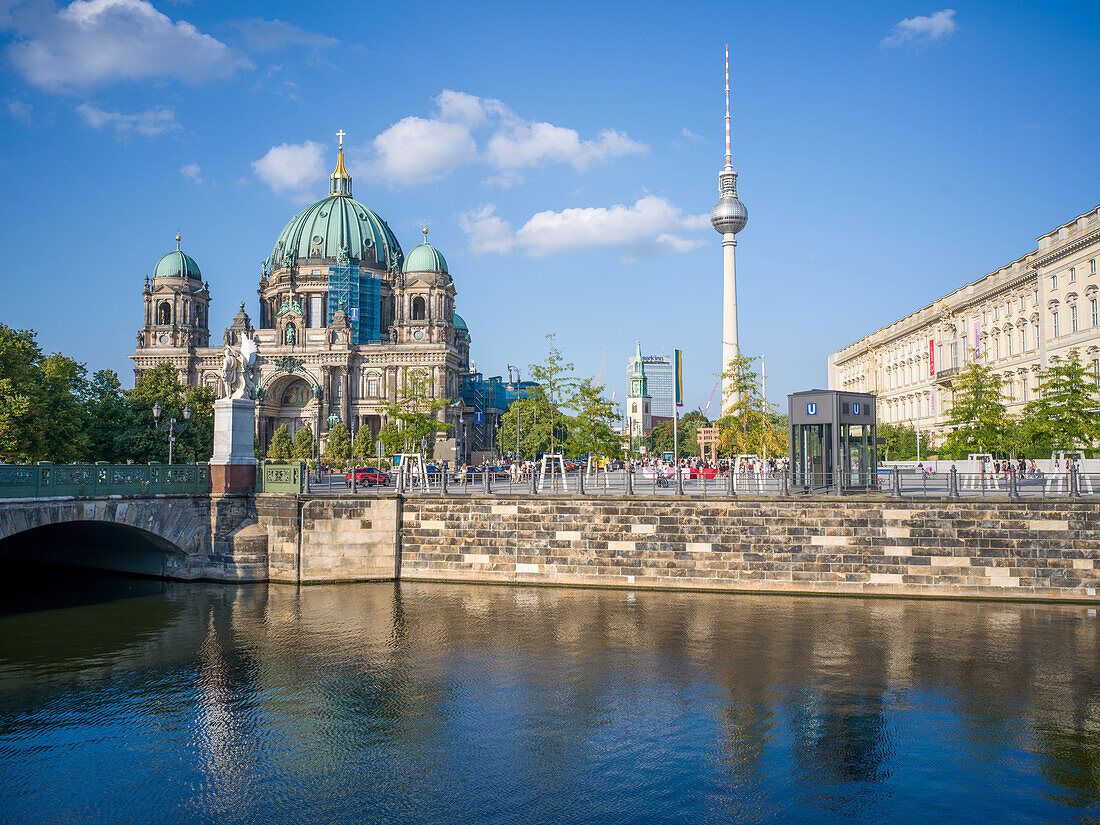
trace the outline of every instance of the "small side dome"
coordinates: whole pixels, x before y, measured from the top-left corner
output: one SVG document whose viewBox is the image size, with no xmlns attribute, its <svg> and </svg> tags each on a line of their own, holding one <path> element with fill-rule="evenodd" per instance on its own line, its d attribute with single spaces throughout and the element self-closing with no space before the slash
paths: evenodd
<svg viewBox="0 0 1100 825">
<path fill-rule="evenodd" d="M 438 272 L 449 274 L 446 260 L 438 250 L 427 242 L 428 230 L 426 226 L 423 231 L 425 238 L 424 242 L 410 251 L 404 261 L 403 272 L 407 273 L 414 272 Z"/>
<path fill-rule="evenodd" d="M 154 278 L 188 278 L 198 280 L 202 279 L 200 268 L 190 256 L 177 249 L 165 255 L 157 262 L 154 272 Z"/>
<path fill-rule="evenodd" d="M 455 313 L 453 317 L 454 319 L 454 325 L 456 329 L 462 330 L 468 332 L 468 327 L 465 321 L 459 314 Z"/>
</svg>

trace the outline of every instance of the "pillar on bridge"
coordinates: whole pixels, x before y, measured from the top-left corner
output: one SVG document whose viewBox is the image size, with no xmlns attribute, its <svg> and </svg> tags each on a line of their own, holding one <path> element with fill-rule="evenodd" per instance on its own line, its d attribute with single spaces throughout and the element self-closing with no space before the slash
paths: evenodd
<svg viewBox="0 0 1100 825">
<path fill-rule="evenodd" d="M 210 462 L 211 488 L 214 493 L 252 492 L 255 488 L 256 474 L 256 462 L 253 445 L 255 422 L 255 402 L 251 399 L 226 397 L 214 402 L 214 451 Z"/>
</svg>

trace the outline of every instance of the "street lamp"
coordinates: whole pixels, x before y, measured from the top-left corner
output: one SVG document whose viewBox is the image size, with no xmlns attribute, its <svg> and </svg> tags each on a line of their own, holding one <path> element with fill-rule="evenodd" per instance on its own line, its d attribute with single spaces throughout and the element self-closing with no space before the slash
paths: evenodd
<svg viewBox="0 0 1100 825">
<path fill-rule="evenodd" d="M 174 443 L 177 433 L 181 434 L 187 429 L 192 412 L 189 406 L 185 404 L 183 411 L 183 422 L 179 424 L 177 431 L 177 419 L 174 417 L 170 417 L 164 426 L 160 421 L 162 410 L 158 402 L 155 402 L 152 411 L 155 426 L 159 430 L 167 430 L 168 434 L 169 452 L 168 463 L 170 466 L 173 462 L 173 453 Z"/>
<path fill-rule="evenodd" d="M 513 404 L 518 400 L 517 392 L 518 394 L 521 377 L 519 368 L 509 364 L 507 367 L 509 371 L 509 379 L 508 390 L 513 393 Z M 519 410 L 517 407 L 516 424 L 516 460 L 519 461 L 520 457 L 519 453 L 520 449 L 520 427 Z M 516 377 L 514 382 L 512 376 L 514 371 Z"/>
</svg>

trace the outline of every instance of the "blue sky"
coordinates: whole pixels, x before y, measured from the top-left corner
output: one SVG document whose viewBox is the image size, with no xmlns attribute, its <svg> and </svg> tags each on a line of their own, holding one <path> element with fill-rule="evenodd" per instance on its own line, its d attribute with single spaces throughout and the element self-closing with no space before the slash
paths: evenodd
<svg viewBox="0 0 1100 825">
<path fill-rule="evenodd" d="M 767 356 L 769 398 L 825 383 L 828 353 L 1028 251 L 1035 237 L 1100 203 L 1099 107 L 1100 7 L 1097 3 L 956 3 L 952 8 L 908 2 L 731 4 L 727 3 L 236 3 L 103 0 L 0 2 L 3 60 L 0 114 L 0 238 L 5 254 L 0 322 L 39 330 L 41 344 L 132 379 L 127 355 L 141 320 L 140 286 L 179 229 L 213 289 L 215 339 L 243 299 L 254 316 L 258 272 L 281 227 L 299 207 L 326 194 L 338 129 L 345 130 L 355 196 L 389 221 L 407 251 L 425 223 L 449 262 L 479 367 L 489 376 L 542 358 L 550 331 L 582 376 L 596 374 L 607 351 L 604 381 L 623 399 L 627 361 L 639 337 L 646 353 L 684 349 L 688 408 L 706 404 L 720 366 L 721 241 L 705 219 L 716 199 L 723 148 L 723 44 L 731 48 L 734 164 L 750 218 L 738 245 L 740 340 L 745 353 Z"/>
</svg>

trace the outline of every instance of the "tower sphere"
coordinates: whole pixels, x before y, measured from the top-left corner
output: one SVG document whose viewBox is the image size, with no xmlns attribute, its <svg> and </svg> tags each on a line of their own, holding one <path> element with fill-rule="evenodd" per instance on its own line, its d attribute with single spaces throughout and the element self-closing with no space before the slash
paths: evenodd
<svg viewBox="0 0 1100 825">
<path fill-rule="evenodd" d="M 715 230 L 720 234 L 738 233 L 746 226 L 748 217 L 747 207 L 735 196 L 721 198 L 711 211 L 711 223 Z"/>
</svg>

